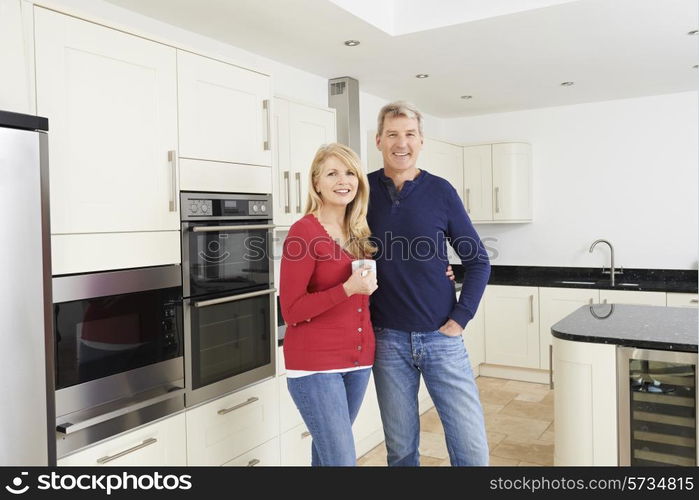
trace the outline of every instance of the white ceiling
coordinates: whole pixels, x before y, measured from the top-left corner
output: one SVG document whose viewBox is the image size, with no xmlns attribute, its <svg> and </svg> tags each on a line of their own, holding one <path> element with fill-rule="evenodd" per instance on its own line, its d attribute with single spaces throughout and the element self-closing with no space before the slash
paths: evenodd
<svg viewBox="0 0 699 500">
<path fill-rule="evenodd" d="M 403 99 L 415 102 L 425 113 L 444 118 L 697 90 L 699 71 L 691 67 L 699 62 L 699 37 L 686 34 L 698 27 L 699 6 L 697 0 L 526 0 L 526 9 L 511 0 L 277 0 L 107 0 L 112 3 L 143 14 L 327 78 L 350 76 L 359 80 L 360 90 L 388 100 Z M 342 43 L 350 38 L 362 41 L 358 47 L 347 47 Z M 428 79 L 415 79 L 417 73 L 429 73 Z M 575 86 L 561 87 L 563 81 L 575 81 Z M 464 10 L 464 3 L 470 3 L 472 14 Z M 463 95 L 473 95 L 471 100 L 459 99 Z"/>
</svg>

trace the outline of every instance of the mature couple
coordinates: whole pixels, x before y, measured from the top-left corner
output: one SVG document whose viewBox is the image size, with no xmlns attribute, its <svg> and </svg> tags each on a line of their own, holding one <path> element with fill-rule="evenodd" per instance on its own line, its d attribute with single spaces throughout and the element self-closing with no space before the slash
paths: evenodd
<svg viewBox="0 0 699 500">
<path fill-rule="evenodd" d="M 356 465 L 356 456 L 351 426 L 363 400 L 372 366 L 390 465 L 419 466 L 419 432 L 418 393 L 421 374 L 442 422 L 452 465 L 488 465 L 488 451 L 482 409 L 461 333 L 473 317 L 489 277 L 490 267 L 487 255 L 455 189 L 447 181 L 416 167 L 423 141 L 421 113 L 407 102 L 394 102 L 383 107 L 379 114 L 376 144 L 383 156 L 383 169 L 366 176 L 354 151 L 337 143 L 320 148 L 312 163 L 306 215 L 292 226 L 284 245 L 280 284 L 281 309 L 287 323 L 284 350 L 289 391 L 313 438 L 312 464 L 323 466 Z M 458 303 L 448 274 L 445 241 L 450 241 L 465 268 L 465 279 Z M 376 258 L 377 274 L 366 265 L 352 272 L 352 260 Z"/>
</svg>

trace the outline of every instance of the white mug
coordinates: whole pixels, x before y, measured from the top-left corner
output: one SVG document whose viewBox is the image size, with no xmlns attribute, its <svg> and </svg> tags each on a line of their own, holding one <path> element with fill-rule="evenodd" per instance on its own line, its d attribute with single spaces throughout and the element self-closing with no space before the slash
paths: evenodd
<svg viewBox="0 0 699 500">
<path fill-rule="evenodd" d="M 367 266 L 367 265 L 371 267 L 373 272 L 376 273 L 376 261 L 369 259 L 361 259 L 352 261 L 352 272 L 354 273 L 358 268 Z M 369 271 L 367 269 L 361 273 L 363 277 L 367 275 Z"/>
</svg>

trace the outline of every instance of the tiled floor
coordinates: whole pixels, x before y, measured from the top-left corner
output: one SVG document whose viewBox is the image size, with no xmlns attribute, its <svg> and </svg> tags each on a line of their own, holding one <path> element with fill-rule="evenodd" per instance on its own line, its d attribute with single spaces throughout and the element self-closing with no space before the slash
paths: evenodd
<svg viewBox="0 0 699 500">
<path fill-rule="evenodd" d="M 553 413 L 553 392 L 546 385 L 485 377 L 478 377 L 477 381 L 486 421 L 486 427 L 490 450 L 490 466 L 553 466 L 553 438 L 554 434 Z M 433 408 L 421 416 L 420 454 L 422 466 L 449 466 L 449 461 L 442 426 L 435 409 Z M 386 453 L 384 442 L 358 459 L 358 466 L 386 466 Z"/>
</svg>

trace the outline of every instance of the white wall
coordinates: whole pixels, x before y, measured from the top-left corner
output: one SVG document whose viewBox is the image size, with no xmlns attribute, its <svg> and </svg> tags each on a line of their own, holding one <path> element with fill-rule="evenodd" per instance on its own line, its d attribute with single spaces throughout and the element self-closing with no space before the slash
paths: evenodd
<svg viewBox="0 0 699 500">
<path fill-rule="evenodd" d="M 530 265 L 591 267 L 609 265 L 609 252 L 599 245 L 591 255 L 587 249 L 596 238 L 607 238 L 614 244 L 616 264 L 631 268 L 697 269 L 698 215 L 698 101 L 696 92 L 682 93 L 444 120 L 444 140 L 465 144 L 514 140 L 530 142 L 533 146 L 534 178 L 534 222 L 530 224 L 477 225 L 480 236 L 496 238 L 498 243 L 488 243 L 500 253 L 493 263 L 503 265 Z"/>
</svg>

